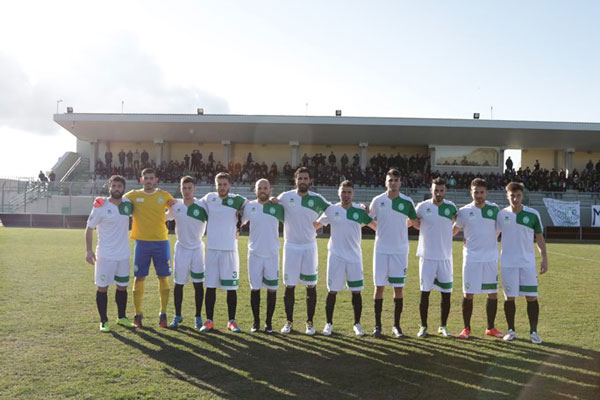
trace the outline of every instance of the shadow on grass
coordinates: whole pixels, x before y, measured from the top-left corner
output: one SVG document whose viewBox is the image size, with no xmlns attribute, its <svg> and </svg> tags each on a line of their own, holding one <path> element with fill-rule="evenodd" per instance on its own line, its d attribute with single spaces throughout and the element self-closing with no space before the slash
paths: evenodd
<svg viewBox="0 0 600 400">
<path fill-rule="evenodd" d="M 113 333 L 116 339 L 137 349 L 142 353 L 164 364 L 164 372 L 182 382 L 219 397 L 230 398 L 279 398 L 294 397 L 329 398 L 333 397 L 366 398 L 411 398 L 436 396 L 476 398 L 558 397 L 597 398 L 600 390 L 600 352 L 549 343 L 537 347 L 525 341 L 507 343 L 499 340 L 481 339 L 462 341 L 432 336 L 426 339 L 387 337 L 383 340 L 343 336 L 267 335 L 261 332 L 255 334 L 220 332 L 201 334 L 191 328 L 183 327 L 176 331 L 148 329 L 139 330 L 133 339 Z"/>
</svg>

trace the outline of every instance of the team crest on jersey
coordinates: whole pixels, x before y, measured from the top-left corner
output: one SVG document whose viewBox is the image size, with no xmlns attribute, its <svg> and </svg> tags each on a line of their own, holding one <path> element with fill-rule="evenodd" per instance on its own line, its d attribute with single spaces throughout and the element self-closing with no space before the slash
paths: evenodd
<svg viewBox="0 0 600 400">
<path fill-rule="evenodd" d="M 230 206 L 232 206 L 234 202 L 233 199 L 230 198 L 227 200 L 227 204 Z"/>
<path fill-rule="evenodd" d="M 193 215 L 196 216 L 196 217 L 200 215 L 200 211 L 198 209 L 194 209 L 193 211 Z"/>
<path fill-rule="evenodd" d="M 450 211 L 448 208 L 444 210 L 444 214 L 447 216 L 449 216 L 451 212 Z"/>
<path fill-rule="evenodd" d="M 488 209 L 487 212 L 488 217 L 492 217 L 494 213 L 492 209 Z"/>
<path fill-rule="evenodd" d="M 136 202 L 144 202 L 145 199 L 143 198 L 136 198 Z"/>
<path fill-rule="evenodd" d="M 270 207 L 269 209 L 269 213 L 272 215 L 275 215 L 276 214 L 276 210 L 275 207 Z"/>
<path fill-rule="evenodd" d="M 468 289 L 470 288 L 470 283 L 468 282 L 465 283 L 465 288 Z"/>
<path fill-rule="evenodd" d="M 163 203 L 164 199 L 161 197 L 158 198 L 158 203 Z"/>
<path fill-rule="evenodd" d="M 530 221 L 529 217 L 527 216 L 526 215 L 523 219 L 523 223 L 526 224 L 528 224 Z"/>
<path fill-rule="evenodd" d="M 310 208 L 314 207 L 314 200 L 310 199 L 307 203 L 309 207 L 312 207 Z"/>
<path fill-rule="evenodd" d="M 405 209 L 405 205 L 403 203 L 399 203 L 398 205 L 398 209 L 399 211 L 403 211 Z"/>
<path fill-rule="evenodd" d="M 359 214 L 356 212 L 355 211 L 352 215 L 352 217 L 354 220 L 358 220 L 359 218 Z"/>
</svg>

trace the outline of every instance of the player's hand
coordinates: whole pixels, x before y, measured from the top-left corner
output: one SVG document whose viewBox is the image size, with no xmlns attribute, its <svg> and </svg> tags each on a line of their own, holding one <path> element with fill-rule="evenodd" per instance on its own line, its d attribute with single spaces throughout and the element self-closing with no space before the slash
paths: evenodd
<svg viewBox="0 0 600 400">
<path fill-rule="evenodd" d="M 167 206 L 170 208 L 171 207 L 177 203 L 177 200 L 173 199 L 169 199 L 167 202 Z"/>
<path fill-rule="evenodd" d="M 86 256 L 86 260 L 89 264 L 94 265 L 96 261 L 96 257 L 93 251 L 87 251 Z"/>
<path fill-rule="evenodd" d="M 276 197 L 271 197 L 269 200 L 270 202 L 274 204 L 278 204 L 278 198 Z"/>
<path fill-rule="evenodd" d="M 370 213 L 369 205 L 362 203 L 360 204 L 363 206 L 364 210 L 367 214 L 371 214 Z"/>
<path fill-rule="evenodd" d="M 543 274 L 547 272 L 548 270 L 548 264 L 547 260 L 542 260 L 540 267 L 540 274 Z"/>
</svg>

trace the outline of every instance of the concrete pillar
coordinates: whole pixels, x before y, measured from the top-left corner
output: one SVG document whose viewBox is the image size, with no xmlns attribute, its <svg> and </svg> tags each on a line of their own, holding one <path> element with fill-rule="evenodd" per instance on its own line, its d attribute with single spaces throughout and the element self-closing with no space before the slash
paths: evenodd
<svg viewBox="0 0 600 400">
<path fill-rule="evenodd" d="M 360 144 L 359 142 L 360 152 L 360 167 L 363 171 L 366 169 L 368 162 L 368 143 L 366 142 L 361 142 Z"/>
<path fill-rule="evenodd" d="M 299 150 L 300 145 L 298 141 L 291 141 L 289 142 L 290 148 L 290 164 L 293 169 L 295 169 L 298 165 L 300 161 Z"/>
<path fill-rule="evenodd" d="M 564 168 L 567 177 L 570 175 L 573 169 L 573 155 L 575 151 L 576 150 L 572 148 L 568 148 L 565 150 L 564 157 Z"/>
<path fill-rule="evenodd" d="M 95 165 L 99 155 L 98 142 L 99 141 L 91 141 L 90 143 L 89 141 L 90 147 L 90 153 L 89 151 L 90 157 L 90 166 L 89 164 L 90 172 L 94 173 L 95 169 Z"/>
<path fill-rule="evenodd" d="M 437 170 L 436 167 L 436 148 L 433 146 L 429 146 L 428 149 L 428 154 L 430 158 L 430 170 L 431 172 L 435 172 Z"/>
<path fill-rule="evenodd" d="M 164 142 L 162 139 L 156 139 L 158 140 L 154 140 L 155 148 L 155 162 L 157 166 L 160 166 L 163 160 Z"/>
<path fill-rule="evenodd" d="M 222 140 L 223 150 L 223 160 L 222 164 L 227 168 L 229 163 L 231 159 L 231 141 L 229 140 Z"/>
<path fill-rule="evenodd" d="M 505 154 L 505 150 L 504 148 L 500 148 L 499 151 L 499 172 L 503 173 L 505 169 L 505 160 L 504 162 Z M 514 165 L 513 168 L 515 168 Z"/>
</svg>

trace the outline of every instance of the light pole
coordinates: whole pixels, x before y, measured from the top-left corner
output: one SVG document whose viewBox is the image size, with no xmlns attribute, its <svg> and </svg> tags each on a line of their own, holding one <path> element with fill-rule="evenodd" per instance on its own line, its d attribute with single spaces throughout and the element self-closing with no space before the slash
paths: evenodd
<svg viewBox="0 0 600 400">
<path fill-rule="evenodd" d="M 60 113 L 59 112 L 59 104 L 64 101 L 61 99 L 59 100 L 57 100 L 56 105 L 56 114 Z"/>
</svg>

